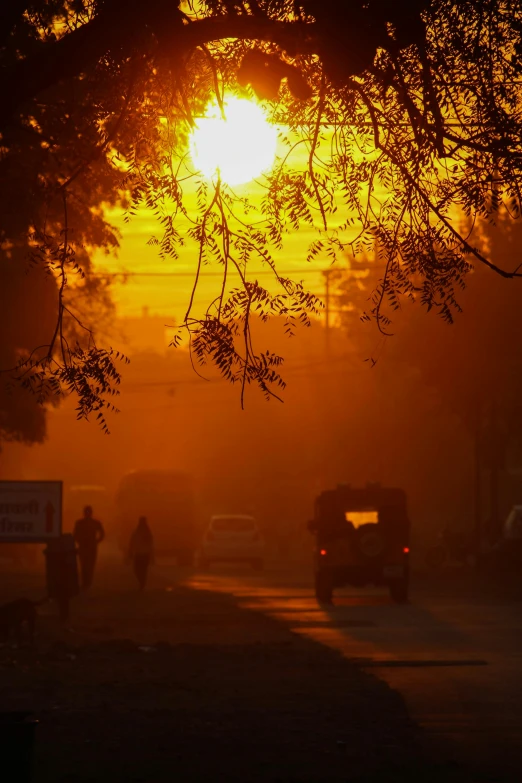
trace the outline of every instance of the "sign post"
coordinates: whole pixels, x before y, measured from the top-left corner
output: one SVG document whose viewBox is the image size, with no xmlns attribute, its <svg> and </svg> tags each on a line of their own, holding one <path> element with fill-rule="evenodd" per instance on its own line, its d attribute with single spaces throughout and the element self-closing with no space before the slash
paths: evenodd
<svg viewBox="0 0 522 783">
<path fill-rule="evenodd" d="M 44 543 L 60 537 L 62 526 L 62 481 L 0 481 L 0 543 Z"/>
</svg>

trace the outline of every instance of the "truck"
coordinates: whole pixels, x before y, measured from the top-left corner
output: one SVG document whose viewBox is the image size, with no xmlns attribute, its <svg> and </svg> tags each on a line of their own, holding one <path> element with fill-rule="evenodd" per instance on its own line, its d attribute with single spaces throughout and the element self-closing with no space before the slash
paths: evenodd
<svg viewBox="0 0 522 783">
<path fill-rule="evenodd" d="M 131 534 L 135 528 L 140 516 L 146 516 L 154 537 L 156 556 L 175 557 L 179 565 L 187 566 L 192 564 L 198 541 L 195 499 L 192 476 L 174 470 L 133 470 L 121 479 L 116 495 L 116 516 L 120 545 L 124 551 L 128 546 Z"/>
<path fill-rule="evenodd" d="M 353 488 L 348 485 L 340 485 L 335 489 L 322 492 L 315 501 L 314 517 L 308 524 L 308 528 L 315 538 L 314 557 L 315 596 L 320 603 L 331 603 L 334 589 L 347 585 L 358 587 L 369 585 L 384 585 L 388 587 L 392 600 L 398 603 L 407 603 L 409 588 L 409 545 L 410 523 L 407 512 L 406 496 L 403 490 L 396 488 L 385 488 L 375 483 L 362 488 Z"/>
</svg>

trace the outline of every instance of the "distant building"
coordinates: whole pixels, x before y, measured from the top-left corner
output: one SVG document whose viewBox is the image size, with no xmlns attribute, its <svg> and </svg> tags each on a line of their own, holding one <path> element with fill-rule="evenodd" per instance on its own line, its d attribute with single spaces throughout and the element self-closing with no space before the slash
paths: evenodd
<svg viewBox="0 0 522 783">
<path fill-rule="evenodd" d="M 132 355 L 143 353 L 149 353 L 164 354 L 173 336 L 173 318 L 162 315 L 150 315 L 148 307 L 143 307 L 141 317 L 123 317 L 118 319 L 118 335 L 120 339 L 123 352 Z"/>
</svg>

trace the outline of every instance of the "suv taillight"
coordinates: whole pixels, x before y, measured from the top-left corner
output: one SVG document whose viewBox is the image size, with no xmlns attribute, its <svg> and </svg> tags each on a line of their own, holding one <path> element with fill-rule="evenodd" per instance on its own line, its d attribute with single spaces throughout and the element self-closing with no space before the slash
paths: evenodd
<svg viewBox="0 0 522 783">
<path fill-rule="evenodd" d="M 213 541 L 215 540 L 215 536 L 213 532 L 212 531 L 208 531 L 210 532 L 207 532 L 206 537 L 207 541 Z"/>
<path fill-rule="evenodd" d="M 252 541 L 258 541 L 260 540 L 260 536 L 259 531 L 255 531 L 253 535 Z"/>
</svg>

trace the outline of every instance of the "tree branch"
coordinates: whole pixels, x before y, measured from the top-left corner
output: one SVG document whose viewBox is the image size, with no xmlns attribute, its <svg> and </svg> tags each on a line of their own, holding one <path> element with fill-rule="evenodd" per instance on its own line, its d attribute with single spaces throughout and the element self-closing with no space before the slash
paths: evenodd
<svg viewBox="0 0 522 783">
<path fill-rule="evenodd" d="M 7 41 L 17 24 L 22 18 L 24 13 L 27 9 L 28 4 L 27 0 L 11 0 L 0 5 L 0 45 L 4 45 Z"/>
<path fill-rule="evenodd" d="M 55 84 L 78 75 L 94 65 L 110 50 L 118 49 L 129 56 L 138 41 L 154 34 L 154 30 L 161 26 L 161 14 L 163 11 L 173 29 L 162 36 L 162 42 L 181 55 L 210 42 L 230 38 L 267 41 L 304 53 L 317 49 L 313 36 L 315 25 L 296 22 L 282 22 L 246 15 L 213 17 L 172 25 L 172 6 L 163 0 L 146 4 L 139 4 L 138 10 L 131 10 L 118 2 L 111 5 L 108 10 L 55 42 L 44 44 L 37 54 L 19 61 L 0 75 L 0 129 L 7 124 L 11 116 L 27 102 Z"/>
</svg>

